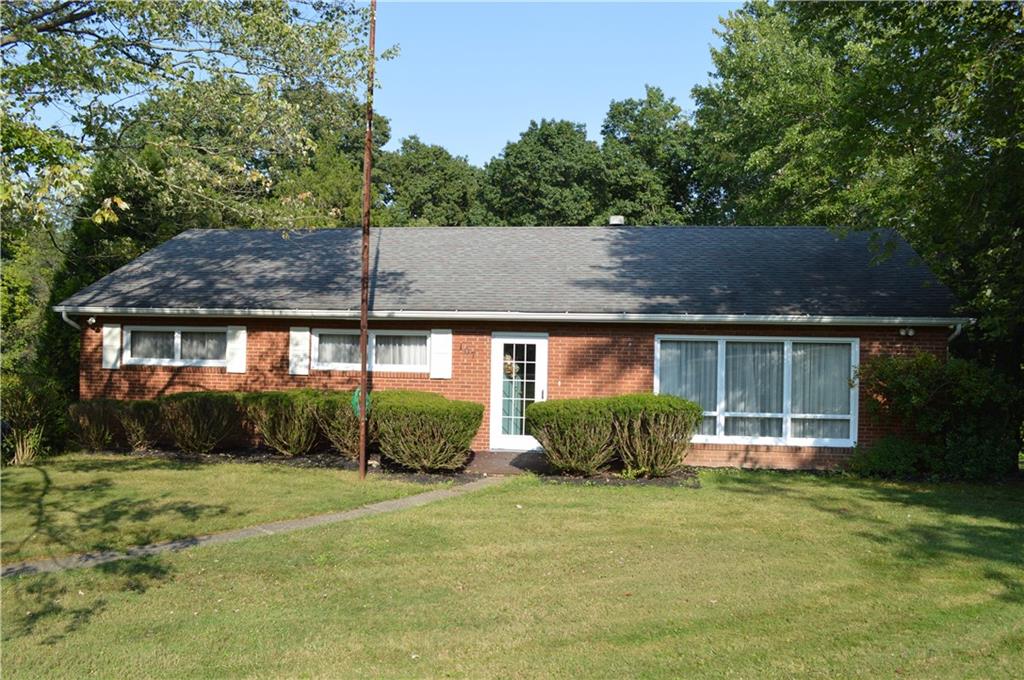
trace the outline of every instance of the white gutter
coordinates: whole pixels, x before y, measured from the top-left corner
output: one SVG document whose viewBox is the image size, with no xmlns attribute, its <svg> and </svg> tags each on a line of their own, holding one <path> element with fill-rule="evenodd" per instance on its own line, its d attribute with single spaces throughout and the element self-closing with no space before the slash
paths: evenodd
<svg viewBox="0 0 1024 680">
<path fill-rule="evenodd" d="M 81 331 L 81 325 L 74 321 L 68 316 L 68 312 L 63 310 L 58 310 L 55 308 L 56 311 L 61 311 L 61 316 L 63 321 L 69 325 L 77 330 Z"/>
<path fill-rule="evenodd" d="M 867 326 L 890 325 L 915 326 L 953 326 L 974 322 L 968 317 L 916 317 L 789 315 L 602 313 L 483 311 L 442 311 L 380 310 L 370 312 L 370 318 L 380 320 L 441 320 L 598 323 L 739 324 L 813 324 Z M 359 310 L 244 309 L 230 308 L 132 308 L 97 306 L 54 306 L 53 311 L 65 314 L 121 316 L 222 317 L 235 317 L 337 320 L 359 319 Z"/>
</svg>

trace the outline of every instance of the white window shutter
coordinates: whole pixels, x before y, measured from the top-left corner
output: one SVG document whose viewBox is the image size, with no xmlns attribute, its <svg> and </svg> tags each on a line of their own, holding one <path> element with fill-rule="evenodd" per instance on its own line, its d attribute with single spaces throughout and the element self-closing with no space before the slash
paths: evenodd
<svg viewBox="0 0 1024 680">
<path fill-rule="evenodd" d="M 228 326 L 227 331 L 226 358 L 226 371 L 229 373 L 245 373 L 246 369 L 246 358 L 247 330 L 245 326 Z"/>
<path fill-rule="evenodd" d="M 430 339 L 430 379 L 450 379 L 452 375 L 453 338 L 451 329 L 432 329 Z"/>
<path fill-rule="evenodd" d="M 310 329 L 307 327 L 291 327 L 289 337 L 289 373 L 293 375 L 308 375 L 310 368 Z"/>
<path fill-rule="evenodd" d="M 105 324 L 102 328 L 102 368 L 107 369 L 119 369 L 121 364 L 122 348 L 122 330 L 120 325 L 109 325 Z"/>
</svg>

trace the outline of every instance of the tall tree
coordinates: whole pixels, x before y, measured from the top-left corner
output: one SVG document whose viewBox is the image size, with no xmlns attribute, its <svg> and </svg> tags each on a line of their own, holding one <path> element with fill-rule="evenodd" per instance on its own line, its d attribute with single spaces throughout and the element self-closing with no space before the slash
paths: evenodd
<svg viewBox="0 0 1024 680">
<path fill-rule="evenodd" d="M 647 85 L 645 98 L 612 101 L 602 127 L 602 153 L 605 158 L 605 201 L 610 212 L 624 215 L 631 224 L 677 224 L 693 220 L 695 191 L 690 154 L 690 126 L 681 108 L 659 88 Z"/>
<path fill-rule="evenodd" d="M 759 224 L 813 223 L 848 228 L 892 227 L 904 235 L 980 320 L 980 349 L 1006 370 L 1020 373 L 1024 350 L 1024 100 L 1024 21 L 1019 3 L 756 3 L 749 4 L 723 21 L 722 46 L 712 51 L 716 74 L 711 85 L 695 88 L 698 172 L 708 194 L 717 202 L 722 221 Z"/>
<path fill-rule="evenodd" d="M 539 123 L 532 121 L 518 141 L 507 143 L 502 154 L 490 161 L 485 168 L 485 181 L 482 193 L 483 201 L 493 220 L 501 224 L 532 226 L 537 225 L 585 225 L 603 221 L 601 176 L 603 168 L 600 149 L 596 143 L 587 139 L 584 126 L 567 121 L 543 120 Z"/>
<path fill-rule="evenodd" d="M 5 152 L 0 181 L 0 210 L 5 224 L 21 224 L 18 243 L 9 237 L 4 244 L 4 266 L 2 294 L 6 328 L 28 326 L 46 300 L 44 287 L 13 277 L 42 255 L 40 244 L 63 249 L 53 300 L 103 275 L 129 258 L 190 226 L 305 226 L 343 217 L 350 200 L 342 190 L 297 190 L 294 183 L 313 163 L 326 163 L 317 146 L 322 137 L 339 149 L 357 145 L 362 126 L 347 113 L 358 113 L 355 90 L 362 71 L 364 13 L 351 5 L 315 0 L 228 0 L 224 2 L 140 0 L 45 0 L 0 4 L 0 51 L 4 59 L 3 83 L 8 95 L 0 113 L 0 138 Z M 44 313 L 45 363 L 73 358 L 73 338 Z M 63 366 L 64 379 L 73 384 L 74 366 Z M 30 287 L 33 306 L 24 304 Z"/>
<path fill-rule="evenodd" d="M 39 216 L 80 193 L 84 173 L 95 150 L 117 148 L 117 140 L 106 133 L 128 117 L 137 102 L 156 90 L 202 80 L 246 79 L 265 94 L 313 88 L 347 92 L 357 80 L 363 54 L 361 43 L 364 16 L 349 5 L 316 0 L 228 0 L 223 2 L 140 0 L 43 0 L 0 3 L 0 52 L 4 61 L 3 82 L 8 94 L 0 120 L 6 159 L 0 207 Z M 217 172 L 234 174 L 227 181 L 243 180 L 252 169 L 232 166 L 211 154 Z M 268 115 L 296 114 L 265 95 L 249 103 L 272 102 Z M 58 110 L 68 115 L 64 126 L 49 121 Z"/>
<path fill-rule="evenodd" d="M 384 224 L 399 226 L 464 226 L 478 223 L 484 218 L 478 202 L 481 170 L 469 164 L 467 158 L 454 156 L 441 146 L 424 144 L 416 135 L 403 139 L 399 151 L 383 154 L 379 166 L 379 179 L 382 185 L 383 201 L 385 205 Z"/>
</svg>

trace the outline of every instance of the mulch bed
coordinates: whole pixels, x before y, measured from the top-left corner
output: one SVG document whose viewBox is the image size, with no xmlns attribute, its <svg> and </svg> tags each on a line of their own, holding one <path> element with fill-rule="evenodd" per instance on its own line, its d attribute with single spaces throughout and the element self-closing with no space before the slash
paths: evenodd
<svg viewBox="0 0 1024 680">
<path fill-rule="evenodd" d="M 225 463 L 270 464 L 304 468 L 339 469 L 353 471 L 359 470 L 357 462 L 329 452 L 315 452 L 302 456 L 290 457 L 281 455 L 267 449 L 251 448 L 204 454 L 185 454 L 177 451 L 157 450 L 125 453 L 121 455 L 154 458 L 194 464 L 218 464 Z M 613 471 L 590 477 L 573 476 L 533 470 L 536 475 L 547 483 L 586 486 L 644 486 L 701 488 L 696 468 L 686 467 L 670 477 L 660 478 L 630 478 Z M 464 471 L 454 472 L 426 473 L 411 471 L 380 460 L 378 456 L 372 456 L 368 462 L 367 476 L 387 478 L 423 484 L 435 484 L 445 482 L 467 483 L 489 475 Z"/>
<path fill-rule="evenodd" d="M 194 464 L 244 463 L 249 464 L 270 464 L 304 468 L 338 469 L 353 471 L 358 471 L 358 463 L 333 453 L 323 452 L 315 452 L 302 456 L 290 457 L 281 455 L 268 450 L 253 448 L 205 454 L 184 454 L 176 451 L 156 450 L 128 453 L 123 455 L 156 458 Z M 434 484 L 444 482 L 452 482 L 463 483 L 477 480 L 481 476 L 464 472 L 442 473 L 421 473 L 383 464 L 374 456 L 368 462 L 367 475 L 424 484 Z"/>
</svg>

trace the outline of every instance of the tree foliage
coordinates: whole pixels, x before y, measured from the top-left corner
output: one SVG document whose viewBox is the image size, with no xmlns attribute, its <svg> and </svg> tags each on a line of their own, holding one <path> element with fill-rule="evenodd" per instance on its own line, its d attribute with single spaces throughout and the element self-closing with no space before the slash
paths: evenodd
<svg viewBox="0 0 1024 680">
<path fill-rule="evenodd" d="M 1020 370 L 1024 340 L 1024 113 L 1024 26 L 1019 3 L 763 3 L 757 1 L 723 19 L 722 46 L 712 51 L 717 76 L 710 85 L 696 88 L 695 162 L 706 199 L 717 207 L 721 222 L 752 224 L 823 224 L 841 229 L 890 227 L 902 234 L 979 319 L 984 346 L 1007 371 Z"/>
<path fill-rule="evenodd" d="M 566 121 L 533 120 L 517 141 L 508 143 L 501 154 L 485 167 L 485 181 L 482 196 L 485 207 L 499 224 L 527 226 L 538 225 L 587 225 L 601 220 L 602 164 L 600 149 L 596 143 L 587 139 L 584 126 Z"/>
<path fill-rule="evenodd" d="M 254 95 L 243 104 L 250 111 L 266 103 L 256 121 L 275 130 L 289 127 L 285 121 L 271 118 L 295 116 L 275 94 L 312 88 L 346 92 L 358 81 L 364 56 L 362 38 L 364 15 L 348 5 L 323 1 L 249 0 L 163 2 L 159 0 L 43 0 L 36 2 L 11 2 L 0 4 L 0 49 L 5 63 L 3 83 L 8 93 L 1 118 L 5 156 L 2 207 L 42 216 L 56 204 L 75 198 L 82 188 L 81 176 L 95 151 L 119 149 L 119 140 L 110 134 L 134 113 L 136 102 L 155 91 L 209 81 L 228 85 L 239 80 L 249 83 Z M 234 166 L 212 152 L 210 172 L 221 173 L 226 182 L 243 182 L 251 178 L 252 168 Z M 43 121 L 44 112 L 67 111 L 69 129 Z M 193 100 L 197 112 L 215 100 Z M 289 134 L 279 142 L 290 143 L 301 141 Z M 236 89 L 227 95 L 239 103 Z"/>
<path fill-rule="evenodd" d="M 479 200 L 481 171 L 462 157 L 454 156 L 441 146 L 426 144 L 415 135 L 402 140 L 400 150 L 383 155 L 378 166 L 378 175 L 382 185 L 381 201 L 386 207 L 384 224 L 402 226 L 416 226 L 447 225 L 462 226 L 478 224 L 483 218 Z"/>
</svg>

